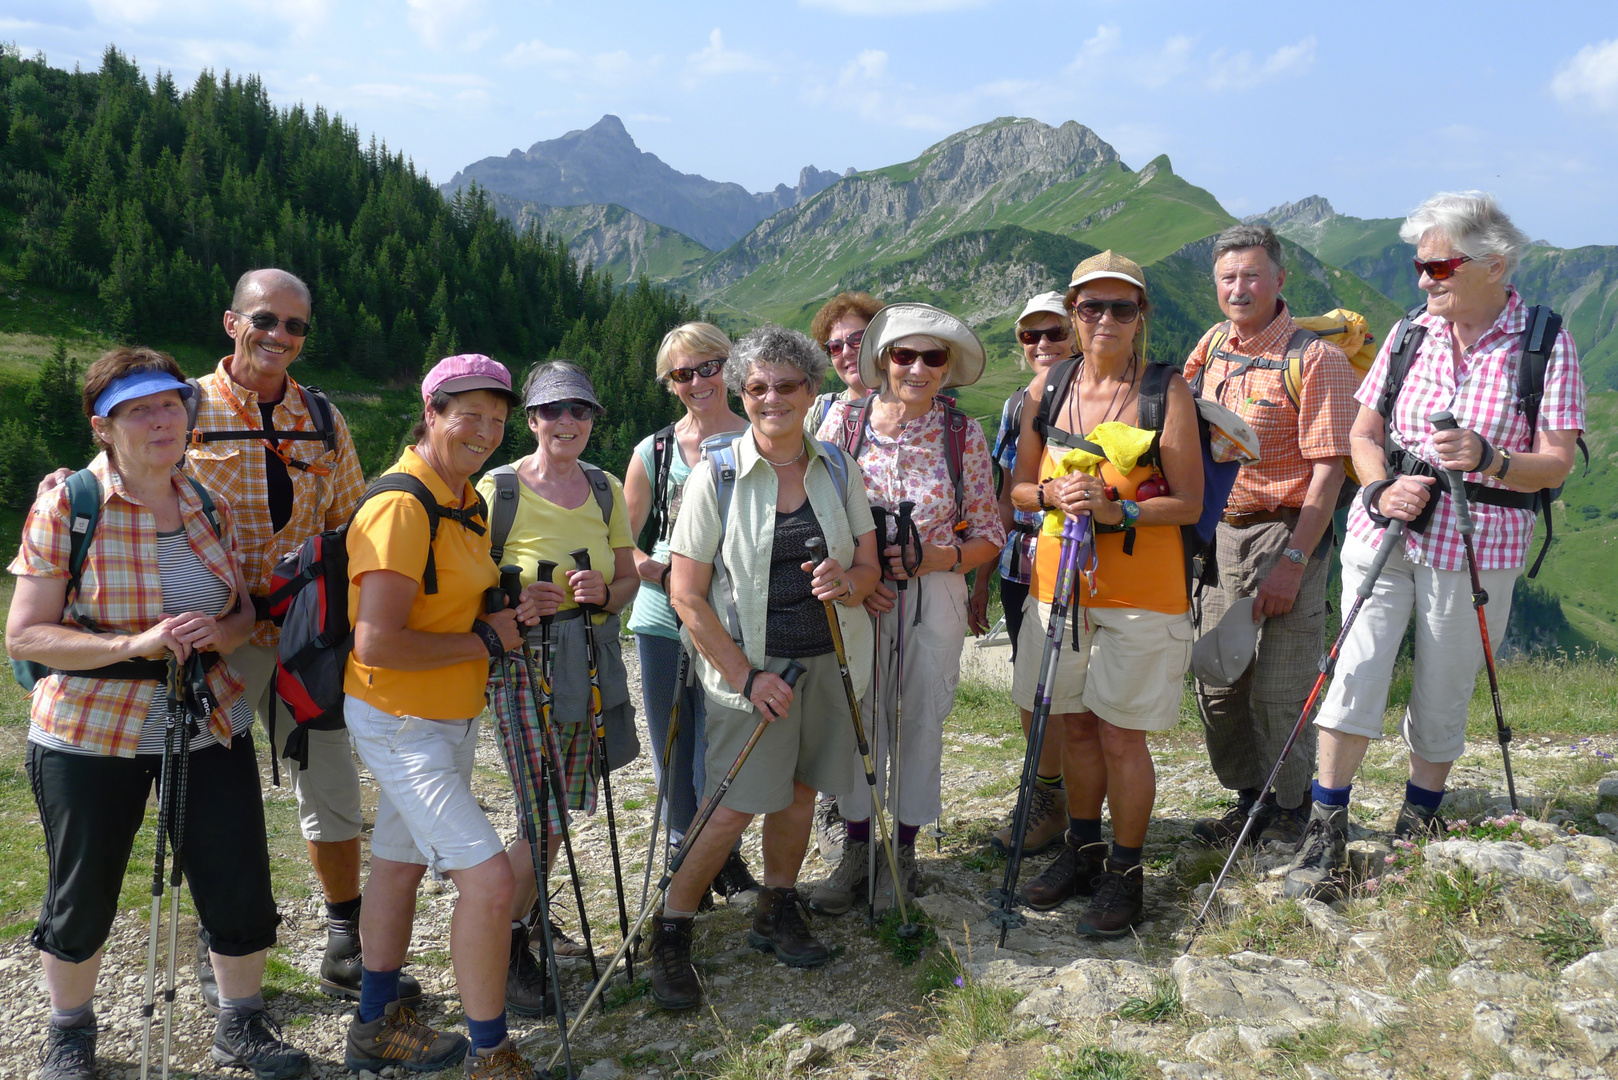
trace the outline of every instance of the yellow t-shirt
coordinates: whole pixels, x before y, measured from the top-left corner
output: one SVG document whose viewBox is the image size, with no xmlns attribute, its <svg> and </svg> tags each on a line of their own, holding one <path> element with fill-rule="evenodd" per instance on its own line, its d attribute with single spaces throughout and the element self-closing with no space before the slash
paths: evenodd
<svg viewBox="0 0 1618 1080">
<path fill-rule="evenodd" d="M 370 570 L 391 570 L 418 582 L 418 592 L 406 622 L 407 629 L 440 634 L 470 633 L 474 620 L 484 611 L 484 590 L 498 584 L 498 571 L 490 557 L 490 538 L 463 527 L 453 519 L 441 518 L 432 548 L 439 591 L 429 596 L 420 584 L 425 572 L 430 531 L 426 508 L 409 492 L 384 492 L 365 502 L 355 517 L 347 536 L 350 618 L 359 610 L 359 577 Z M 466 720 L 477 716 L 484 708 L 489 661 L 478 659 L 416 672 L 368 667 L 351 653 L 345 670 L 344 691 L 394 716 L 412 715 L 437 720 Z M 439 504 L 450 508 L 474 505 L 477 499 L 469 484 L 456 501 L 441 478 L 410 446 L 388 473 L 405 472 L 423 481 Z"/>
<path fill-rule="evenodd" d="M 552 582 L 562 586 L 569 595 L 560 610 L 578 607 L 567 584 L 567 574 L 576 567 L 570 552 L 582 548 L 588 549 L 592 569 L 599 571 L 609 585 L 614 578 L 615 548 L 631 548 L 635 543 L 629 532 L 629 516 L 622 487 L 617 478 L 607 475 L 614 502 L 610 525 L 605 523 L 593 490 L 577 508 L 566 509 L 542 497 L 519 478 L 517 511 L 504 546 L 503 564 L 520 566 L 523 586 L 535 583 L 537 561 L 548 560 L 557 563 Z M 494 479 L 486 473 L 479 481 L 476 488 L 492 506 L 495 496 Z M 594 618 L 597 625 L 609 617 L 603 612 Z"/>
</svg>

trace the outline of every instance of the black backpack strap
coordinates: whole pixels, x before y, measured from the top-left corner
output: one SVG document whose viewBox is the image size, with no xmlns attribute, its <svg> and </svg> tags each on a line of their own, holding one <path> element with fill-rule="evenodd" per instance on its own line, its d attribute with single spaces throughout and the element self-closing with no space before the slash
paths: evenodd
<svg viewBox="0 0 1618 1080">
<path fill-rule="evenodd" d="M 1389 339 L 1392 343 L 1385 384 L 1377 406 L 1377 411 L 1387 423 L 1391 423 L 1395 402 L 1415 356 L 1425 336 L 1426 328 L 1415 321 L 1416 317 L 1424 313 L 1427 308 L 1424 304 L 1409 311 L 1395 327 Z"/>
<path fill-rule="evenodd" d="M 673 457 L 678 449 L 675 425 L 671 423 L 652 435 L 653 476 L 649 477 L 652 487 L 652 502 L 649 520 L 654 541 L 664 541 L 668 539 L 671 524 L 668 518 L 668 484 L 672 469 Z"/>
<path fill-rule="evenodd" d="M 360 507 L 376 495 L 391 491 L 406 492 L 415 497 L 427 512 L 429 523 L 429 551 L 423 577 L 424 592 L 429 595 L 436 594 L 438 590 L 435 559 L 433 550 L 440 517 L 446 509 L 437 503 L 433 494 L 423 481 L 408 473 L 398 472 L 385 474 L 370 484 L 355 511 L 356 516 Z M 479 508 L 483 505 L 480 497 Z"/>
<path fill-rule="evenodd" d="M 964 513 L 964 460 L 969 428 L 969 418 L 947 398 L 938 398 L 945 406 L 945 435 L 946 466 L 952 483 L 955 506 L 955 519 L 953 530 L 958 534 L 966 528 Z"/>
<path fill-rule="evenodd" d="M 317 386 L 299 384 L 299 389 L 305 405 L 315 424 L 316 433 L 321 437 L 327 451 L 334 451 L 337 446 L 336 430 L 333 407 L 327 394 Z"/>
<path fill-rule="evenodd" d="M 1047 369 L 1045 383 L 1032 425 L 1035 432 L 1043 443 L 1049 441 L 1049 432 L 1052 427 L 1052 417 L 1058 415 L 1070 391 L 1073 377 L 1083 357 L 1073 357 L 1056 363 Z"/>
<path fill-rule="evenodd" d="M 216 538 L 221 536 L 222 532 L 221 525 L 216 506 L 212 494 L 194 477 L 187 473 L 181 473 L 200 500 L 203 513 L 207 519 Z"/>
<path fill-rule="evenodd" d="M 491 557 L 497 566 L 502 563 L 504 546 L 515 518 L 519 496 L 519 479 L 513 466 L 504 465 L 492 470 L 487 474 L 494 482 L 495 500 L 489 519 L 489 532 L 491 540 Z"/>
<path fill-rule="evenodd" d="M 1522 340 L 1517 377 L 1516 409 L 1528 422 L 1531 449 L 1536 436 L 1547 368 L 1563 323 L 1562 316 L 1545 306 L 1536 305 L 1529 308 Z M 1534 578 L 1543 562 L 1553 537 L 1552 503 L 1560 496 L 1562 489 L 1560 485 L 1555 488 L 1542 490 L 1537 497 L 1537 507 L 1545 523 L 1545 538 L 1527 577 Z M 1583 455 L 1587 474 L 1590 462 L 1588 448 L 1581 435 L 1575 444 Z"/>
<path fill-rule="evenodd" d="M 102 493 L 98 478 L 88 467 L 71 474 L 65 482 L 69 498 L 70 522 L 69 578 L 66 596 L 75 596 L 81 584 L 84 563 L 100 517 Z"/>
<path fill-rule="evenodd" d="M 1139 427 L 1160 434 L 1165 430 L 1167 388 L 1170 376 L 1176 373 L 1176 369 L 1170 364 L 1158 362 L 1148 362 L 1141 375 L 1137 406 Z"/>
<path fill-rule="evenodd" d="M 593 496 L 601 513 L 604 524 L 610 526 L 614 501 L 610 482 L 606 473 L 595 465 L 580 460 L 580 466 L 590 484 Z"/>
</svg>

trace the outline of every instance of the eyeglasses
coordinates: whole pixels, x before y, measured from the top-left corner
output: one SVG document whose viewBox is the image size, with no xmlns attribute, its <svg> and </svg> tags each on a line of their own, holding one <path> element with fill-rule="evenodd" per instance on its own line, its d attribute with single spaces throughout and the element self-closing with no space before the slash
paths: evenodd
<svg viewBox="0 0 1618 1080">
<path fill-rule="evenodd" d="M 1425 274 L 1434 281 L 1442 281 L 1452 278 L 1462 264 L 1475 260 L 1475 257 L 1462 255 L 1446 259 L 1425 261 L 1418 259 L 1413 260 L 1413 264 L 1418 276 Z"/>
<path fill-rule="evenodd" d="M 1017 335 L 1020 344 L 1027 346 L 1034 346 L 1038 344 L 1042 337 L 1052 343 L 1064 342 L 1068 338 L 1069 332 L 1066 326 L 1058 326 L 1039 329 L 1018 330 Z"/>
<path fill-rule="evenodd" d="M 691 368 L 673 368 L 668 373 L 668 377 L 672 382 L 682 384 L 688 383 L 698 376 L 705 378 L 712 377 L 721 371 L 727 358 L 722 357 L 707 360 Z"/>
<path fill-rule="evenodd" d="M 232 313 L 249 320 L 256 330 L 271 331 L 284 321 L 278 316 L 269 312 L 250 314 L 244 312 L 234 311 Z M 291 336 L 302 338 L 308 336 L 311 331 L 311 323 L 300 319 L 291 318 L 284 320 L 287 331 Z"/>
<path fill-rule="evenodd" d="M 748 396 L 757 400 L 762 400 L 773 390 L 781 397 L 787 397 L 796 393 L 807 384 L 807 380 L 800 379 L 773 383 L 760 382 L 746 384 L 743 389 Z"/>
<path fill-rule="evenodd" d="M 539 416 L 546 422 L 557 422 L 565 412 L 571 415 L 574 420 L 581 423 L 593 421 L 595 414 L 595 408 L 588 403 L 577 401 L 565 401 L 561 402 L 547 402 L 534 407 Z"/>
<path fill-rule="evenodd" d="M 949 361 L 948 351 L 944 349 L 936 349 L 920 350 L 895 346 L 889 350 L 889 360 L 894 365 L 907 367 L 919 360 L 930 368 L 937 369 L 946 366 Z"/>
<path fill-rule="evenodd" d="M 858 353 L 865 331 L 861 330 L 850 334 L 841 339 L 830 339 L 824 344 L 827 353 L 834 356 L 846 350 Z"/>
<path fill-rule="evenodd" d="M 1075 305 L 1074 312 L 1079 319 L 1086 323 L 1097 323 L 1110 310 L 1115 320 L 1122 325 L 1132 323 L 1140 315 L 1141 305 L 1133 301 L 1121 300 L 1112 301 L 1084 300 Z"/>
</svg>

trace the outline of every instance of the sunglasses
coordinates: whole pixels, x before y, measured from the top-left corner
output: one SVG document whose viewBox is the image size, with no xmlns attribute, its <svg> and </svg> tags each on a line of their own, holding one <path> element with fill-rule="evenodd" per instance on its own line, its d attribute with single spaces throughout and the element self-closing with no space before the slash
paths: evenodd
<svg viewBox="0 0 1618 1080">
<path fill-rule="evenodd" d="M 799 379 L 773 383 L 761 382 L 746 384 L 743 389 L 748 396 L 756 400 L 762 400 L 773 390 L 781 397 L 787 397 L 796 393 L 807 384 L 807 380 Z"/>
<path fill-rule="evenodd" d="M 1462 264 L 1474 261 L 1474 257 L 1463 255 L 1446 259 L 1425 261 L 1417 259 L 1413 260 L 1413 264 L 1418 276 L 1425 274 L 1434 281 L 1442 281 L 1452 278 Z"/>
<path fill-rule="evenodd" d="M 703 362 L 692 368 L 673 368 L 668 373 L 668 377 L 672 382 L 682 384 L 688 383 L 698 376 L 705 378 L 712 377 L 721 371 L 727 358 L 714 358 Z"/>
<path fill-rule="evenodd" d="M 1018 330 L 1017 335 L 1020 344 L 1027 346 L 1034 346 L 1038 344 L 1042 337 L 1052 343 L 1056 343 L 1066 341 L 1069 335 L 1068 327 L 1060 326 L 1038 329 Z"/>
<path fill-rule="evenodd" d="M 1133 323 L 1140 313 L 1141 307 L 1137 302 L 1124 300 L 1109 301 L 1085 300 L 1075 305 L 1074 312 L 1079 319 L 1086 323 L 1097 323 L 1110 310 L 1115 320 L 1121 324 Z"/>
<path fill-rule="evenodd" d="M 864 330 L 849 334 L 846 338 L 828 340 L 825 344 L 826 351 L 831 355 L 837 355 L 845 350 L 857 352 L 863 339 Z"/>
<path fill-rule="evenodd" d="M 284 321 L 274 313 L 265 312 L 253 314 L 234 311 L 232 313 L 249 320 L 256 330 L 268 332 L 274 329 Z M 311 323 L 294 317 L 284 320 L 287 331 L 291 336 L 302 338 L 310 335 Z"/>
<path fill-rule="evenodd" d="M 944 349 L 935 349 L 921 350 L 895 346 L 889 350 L 889 360 L 893 365 L 907 367 L 919 360 L 930 368 L 937 369 L 946 366 L 949 361 L 948 351 Z"/>
<path fill-rule="evenodd" d="M 570 414 L 574 420 L 581 423 L 593 421 L 595 414 L 595 408 L 588 403 L 577 401 L 566 401 L 562 402 L 548 402 L 534 407 L 540 418 L 547 422 L 557 422 L 564 413 Z"/>
</svg>

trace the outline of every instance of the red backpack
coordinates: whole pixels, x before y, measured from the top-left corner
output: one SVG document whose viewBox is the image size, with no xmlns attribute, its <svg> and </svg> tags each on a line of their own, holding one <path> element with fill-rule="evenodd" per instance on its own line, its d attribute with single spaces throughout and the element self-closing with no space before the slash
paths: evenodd
<svg viewBox="0 0 1618 1080">
<path fill-rule="evenodd" d="M 946 466 L 953 486 L 955 509 L 954 532 L 959 533 L 967 528 L 964 512 L 964 488 L 963 467 L 969 427 L 969 418 L 947 397 L 939 396 L 934 399 L 945 407 L 944 429 L 945 433 Z M 857 463 L 865 438 L 870 405 L 876 395 L 872 392 L 865 397 L 847 404 L 839 429 L 830 441 L 839 446 Z"/>
</svg>

